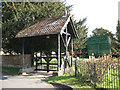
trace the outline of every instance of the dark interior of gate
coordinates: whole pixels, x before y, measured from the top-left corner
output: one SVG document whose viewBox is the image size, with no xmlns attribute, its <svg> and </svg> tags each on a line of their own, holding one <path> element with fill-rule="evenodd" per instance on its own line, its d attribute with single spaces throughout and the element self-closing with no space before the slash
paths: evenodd
<svg viewBox="0 0 120 90">
<path fill-rule="evenodd" d="M 51 23 L 44 25 L 46 26 L 44 28 L 46 31 L 45 33 L 44 30 L 43 31 L 43 26 L 39 26 L 40 24 L 41 23 L 36 24 L 37 26 L 34 25 L 29 28 L 24 30 L 24 31 L 19 32 L 17 36 L 16 37 L 16 41 L 17 39 L 20 43 L 21 41 L 22 49 L 23 61 L 23 65 L 25 68 L 24 61 L 24 54 L 31 54 L 31 67 L 33 67 L 34 66 L 36 71 L 40 70 L 49 72 L 50 71 L 58 71 L 62 69 L 60 68 L 65 68 L 70 67 L 72 66 L 72 62 L 73 46 L 73 38 L 77 38 L 76 30 L 75 30 L 71 17 L 69 15 L 66 17 L 61 17 L 53 19 L 50 19 L 46 21 Z M 55 28 L 50 29 L 52 28 L 49 26 L 48 28 L 48 25 L 52 25 L 56 25 L 56 21 L 57 19 L 57 26 L 51 26 Z M 35 35 L 41 32 L 44 32 L 43 35 Z M 37 54 L 35 56 L 35 53 L 39 53 Z M 46 34 L 46 32 L 49 32 L 49 33 Z M 30 34 L 31 32 L 32 30 L 32 34 Z M 51 22 L 49 21 L 51 20 Z M 37 32 L 37 28 L 38 30 Z M 56 33 L 55 31 L 56 29 Z M 44 21 L 45 23 L 45 20 Z"/>
<path fill-rule="evenodd" d="M 24 47 L 27 47 L 28 45 L 27 46 L 28 42 L 30 46 L 31 43 L 31 47 L 30 48 L 26 48 L 26 49 L 25 51 L 30 51 L 28 50 L 27 49 L 28 49 L 32 50 L 31 53 L 33 59 L 32 62 L 32 66 L 34 66 L 36 71 L 48 71 L 46 72 L 53 71 L 57 71 L 58 69 L 58 40 L 57 42 L 58 38 L 58 35 L 43 35 L 43 36 L 31 38 L 32 40 L 27 41 L 29 40 L 27 38 L 26 43 Z M 61 53 L 60 66 L 60 68 L 63 61 L 63 57 L 65 56 L 65 48 L 63 44 L 62 40 L 59 42 L 61 42 L 60 46 L 62 47 L 60 49 Z M 36 55 L 35 53 L 39 53 L 37 54 Z M 34 55 L 32 54 L 34 53 L 35 54 Z M 33 42 L 30 42 L 31 41 Z M 29 52 L 26 52 L 27 53 Z"/>
</svg>

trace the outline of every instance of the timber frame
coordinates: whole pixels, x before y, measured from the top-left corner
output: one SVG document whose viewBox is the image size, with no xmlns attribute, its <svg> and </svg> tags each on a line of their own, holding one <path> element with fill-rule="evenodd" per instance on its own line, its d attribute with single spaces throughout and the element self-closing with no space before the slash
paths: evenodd
<svg viewBox="0 0 120 90">
<path fill-rule="evenodd" d="M 67 68 L 67 66 L 72 67 L 73 55 L 73 38 L 78 38 L 73 22 L 70 15 L 69 15 L 66 20 L 60 31 L 61 32 L 59 32 L 55 34 L 39 35 L 47 38 L 49 38 L 44 40 L 47 40 L 50 38 L 47 36 L 52 35 L 56 37 L 55 42 L 54 40 L 52 41 L 51 42 L 51 43 L 56 42 L 56 45 L 58 46 L 52 46 L 54 47 L 52 48 L 57 47 L 56 50 L 56 57 L 52 57 L 51 55 L 43 56 L 42 55 L 42 49 L 39 49 L 39 50 L 41 53 L 40 57 L 38 57 L 34 58 L 34 47 L 36 47 L 35 44 L 36 46 L 39 43 L 44 44 L 44 42 L 46 43 L 46 41 L 36 43 L 36 44 L 35 43 L 35 42 L 34 38 L 38 38 L 40 36 L 35 37 L 37 36 L 35 36 L 31 38 L 31 36 L 30 36 L 30 40 L 31 40 L 29 44 L 31 48 L 30 53 L 31 51 L 31 65 L 33 68 L 34 64 L 34 60 L 36 61 L 36 65 L 35 69 L 36 71 L 39 70 L 44 70 L 42 69 L 38 69 L 37 65 L 38 66 L 39 65 L 46 64 L 47 66 L 47 70 L 45 71 L 49 72 L 50 71 L 49 66 L 50 64 L 53 65 L 51 64 L 55 65 L 53 64 L 57 65 L 57 71 L 60 71 L 63 67 L 63 63 L 64 65 L 64 74 L 65 72 L 65 68 Z M 26 41 L 24 40 L 27 40 L 29 38 L 27 35 L 27 39 L 25 35 L 24 38 L 21 34 L 21 36 L 19 36 L 21 33 L 21 32 L 17 34 L 19 35 L 16 35 L 16 38 L 19 38 L 21 42 L 22 39 L 22 48 L 23 64 L 23 69 L 25 69 L 24 60 L 25 49 L 25 45 Z M 53 59 L 51 58 L 55 58 L 57 59 L 57 63 L 51 63 L 49 62 Z M 42 63 L 42 60 L 39 64 L 38 61 L 41 59 L 44 58 L 47 63 Z M 64 53 L 65 53 L 62 57 L 62 50 L 60 49 L 64 48 Z M 68 58 L 70 55 L 71 57 L 71 58 L 69 61 Z M 42 38 L 38 40 L 42 41 L 44 39 Z M 69 49 L 68 47 L 70 47 L 70 50 Z M 49 37 L 52 38 L 52 36 Z M 47 45 L 49 46 L 48 43 Z M 50 39 L 51 41 L 52 39 Z M 70 53 L 68 52 L 70 51 Z M 63 61 L 62 59 L 63 57 Z"/>
</svg>

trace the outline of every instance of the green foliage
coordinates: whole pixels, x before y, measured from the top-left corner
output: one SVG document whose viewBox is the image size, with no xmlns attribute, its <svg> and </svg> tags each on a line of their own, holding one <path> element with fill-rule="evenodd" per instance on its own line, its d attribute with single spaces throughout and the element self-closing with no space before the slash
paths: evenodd
<svg viewBox="0 0 120 90">
<path fill-rule="evenodd" d="M 120 43 L 120 21 L 118 21 L 117 28 L 116 36 L 119 43 Z"/>
<path fill-rule="evenodd" d="M 21 69 L 18 67 L 14 67 L 2 66 L 2 70 L 4 71 L 8 71 L 8 73 L 15 75 L 16 75 L 20 74 L 19 70 Z"/>
<path fill-rule="evenodd" d="M 66 74 L 59 76 L 55 76 L 47 79 L 46 81 L 50 83 L 53 82 L 62 83 L 72 86 L 74 88 L 90 88 L 95 89 L 92 87 L 94 86 L 89 83 L 85 82 L 84 83 L 84 78 L 86 77 L 77 77 Z"/>
<path fill-rule="evenodd" d="M 4 51 L 4 52 L 8 52 L 12 54 L 12 51 L 17 52 L 19 52 L 20 51 L 18 47 L 22 46 L 21 45 L 18 41 L 14 40 L 14 39 L 16 35 L 19 31 L 24 29 L 25 28 L 26 28 L 35 23 L 42 18 L 51 17 L 57 16 L 64 15 L 64 11 L 65 7 L 66 7 L 68 12 L 71 10 L 71 6 L 66 6 L 63 4 L 63 2 L 2 2 L 2 27 L 3 25 L 2 32 L 2 45 L 3 45 L 2 47 Z"/>
<path fill-rule="evenodd" d="M 118 21 L 117 28 L 117 30 L 116 35 L 117 39 L 116 43 L 118 48 L 117 53 L 118 51 L 120 56 L 120 21 Z"/>
<path fill-rule="evenodd" d="M 118 88 L 119 86 L 119 78 L 118 76 L 119 72 L 118 74 L 119 70 L 118 72 L 119 64 L 119 59 L 115 58 L 112 58 L 110 55 L 108 58 L 104 57 L 100 57 L 96 60 L 85 60 L 81 61 L 80 59 L 78 66 L 77 64 L 78 71 L 78 75 L 85 76 L 86 78 L 85 77 L 84 81 L 88 80 L 87 81 L 95 82 L 94 81 L 96 82 L 98 87 L 105 87 L 105 83 L 106 85 L 106 87 L 109 88 L 109 87 L 112 88 L 111 84 L 112 85 L 114 86 L 115 84 L 115 88 Z M 108 70 L 109 67 L 109 72 Z"/>
<path fill-rule="evenodd" d="M 110 32 L 108 30 L 101 27 L 102 28 L 96 28 L 96 29 L 92 31 L 93 35 L 109 35 Z"/>
<path fill-rule="evenodd" d="M 79 53 L 82 52 L 81 53 L 85 51 L 84 50 L 82 51 L 82 49 L 86 48 L 86 45 L 88 37 L 87 35 L 88 31 L 88 27 L 85 25 L 84 25 L 87 19 L 88 18 L 84 18 L 82 21 L 81 19 L 77 22 L 76 20 L 75 23 L 75 27 L 77 31 L 77 33 L 79 37 L 78 39 L 74 39 L 74 51 L 76 51 L 76 53 L 81 54 Z M 81 51 L 80 51 L 80 50 L 81 50 Z"/>
</svg>

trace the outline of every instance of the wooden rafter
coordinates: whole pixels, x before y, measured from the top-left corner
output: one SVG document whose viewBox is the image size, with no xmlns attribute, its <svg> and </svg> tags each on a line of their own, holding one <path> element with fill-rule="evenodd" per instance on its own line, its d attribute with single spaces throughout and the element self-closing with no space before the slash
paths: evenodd
<svg viewBox="0 0 120 90">
<path fill-rule="evenodd" d="M 35 56 L 33 55 L 33 52 L 38 51 L 38 50 L 36 50 L 37 48 L 35 48 L 32 45 L 34 45 L 34 43 L 33 42 L 35 42 L 35 46 L 37 46 L 40 45 L 39 47 L 42 47 L 38 49 L 41 51 L 41 50 L 46 50 L 46 49 L 44 49 L 44 46 L 41 46 L 41 44 L 42 42 L 45 42 L 45 39 L 47 41 L 48 39 L 49 41 L 52 40 L 54 42 L 53 44 L 57 46 L 57 48 L 52 47 L 53 49 L 55 49 L 56 52 L 57 52 L 57 57 L 56 57 L 58 61 L 57 63 L 50 63 L 51 60 L 52 60 L 53 57 L 50 57 L 50 56 L 49 57 L 47 56 L 47 57 L 42 57 L 41 54 L 40 57 L 36 57 L 37 59 L 36 59 L 36 62 L 38 63 L 36 64 L 36 70 L 42 70 L 42 68 L 41 69 L 37 69 L 37 64 L 39 65 L 39 64 L 42 65 L 42 64 L 45 64 L 47 66 L 47 71 L 49 71 L 49 65 L 57 65 L 58 66 L 58 69 L 57 69 L 59 71 L 62 67 L 63 66 L 63 63 L 64 63 L 64 66 L 66 66 L 65 68 L 68 66 L 69 66 L 69 67 L 72 66 L 72 59 L 71 60 L 69 60 L 70 53 L 68 52 L 68 47 L 71 42 L 71 48 L 72 50 L 71 51 L 73 53 L 73 40 L 72 39 L 77 37 L 76 32 L 74 26 L 71 20 L 71 17 L 69 16 L 65 18 L 61 17 L 61 19 L 60 18 L 58 18 L 54 20 L 54 18 L 52 18 L 50 19 L 48 18 L 48 19 L 46 18 L 46 21 L 44 22 L 44 20 L 43 21 L 41 21 L 35 24 L 34 26 L 32 26 L 32 30 L 29 29 L 29 28 L 28 28 L 23 31 L 23 33 L 19 35 L 18 33 L 18 36 L 16 36 L 16 38 L 23 38 L 23 37 L 32 37 L 32 39 L 29 40 L 32 40 L 32 42 L 30 42 L 30 47 L 31 47 L 31 57 L 33 61 L 33 56 Z M 64 44 L 63 47 L 65 47 L 65 53 L 66 53 L 65 57 L 67 57 L 64 59 L 64 62 L 62 62 L 61 57 L 63 57 L 61 56 L 61 46 L 60 45 L 61 45 L 61 41 L 62 41 L 62 42 Z M 59 25 L 56 26 L 53 26 L 57 28 L 53 28 L 51 29 L 51 27 L 46 26 L 46 23 L 48 23 L 49 20 L 50 23 L 52 23 L 50 22 L 52 19 L 53 21 L 57 21 Z M 41 42 L 37 45 L 36 45 L 38 42 L 36 42 L 32 40 L 34 37 L 33 36 L 35 36 L 35 39 L 37 39 L 37 38 L 39 39 L 40 38 L 41 40 L 40 40 Z M 40 60 L 40 63 L 37 62 L 37 60 L 41 59 L 41 58 L 44 58 L 45 59 L 46 63 L 43 63 L 42 60 Z M 37 24 L 38 28 L 34 28 L 34 26 L 36 26 Z M 48 36 L 49 34 L 50 38 L 46 38 L 46 36 Z M 43 32 L 38 35 L 38 32 L 41 32 L 42 31 Z M 53 36 L 54 40 L 53 39 L 51 39 L 52 36 Z M 35 34 L 32 33 L 31 31 L 33 31 Z M 51 25 L 51 24 L 47 24 L 47 25 Z M 47 43 L 45 43 L 45 47 Z M 23 49 L 23 53 L 24 53 L 24 49 Z M 54 42 L 55 41 L 57 40 L 57 42 Z M 70 31 L 70 30 L 73 30 L 73 31 Z M 27 32 L 24 32 L 24 31 L 27 31 Z M 41 36 L 38 38 L 38 36 Z M 54 25 L 56 25 L 55 23 Z M 40 25 L 42 25 L 41 27 Z M 46 31 L 48 32 L 46 33 Z M 70 31 L 69 33 L 68 31 Z M 28 35 L 26 36 L 26 34 Z M 44 30 L 43 27 L 44 27 Z M 43 23 L 41 24 L 41 23 Z M 45 31 L 45 30 L 47 30 Z M 36 36 L 37 35 L 37 37 Z M 42 36 L 42 35 L 44 35 Z M 61 39 L 63 39 L 61 40 Z M 42 41 L 42 40 L 44 40 Z M 24 43 L 26 43 L 24 42 Z M 48 43 L 49 44 L 49 42 Z M 58 49 L 56 50 L 56 49 Z M 23 55 L 24 56 L 24 54 Z M 53 25 L 53 24 L 52 25 Z M 44 26 L 43 26 L 44 25 Z M 69 30 L 68 29 L 69 29 Z M 21 31 L 22 32 L 22 31 Z M 50 35 L 51 35 L 51 36 Z M 57 37 L 56 37 L 57 36 Z M 56 39 L 57 38 L 57 39 Z M 37 41 L 37 40 L 36 40 Z M 57 44 L 57 45 L 56 44 Z M 43 49 L 42 48 L 43 48 Z M 71 57 L 72 58 L 72 57 Z M 23 60 L 24 60 L 24 59 Z"/>
<path fill-rule="evenodd" d="M 64 46 L 66 47 L 65 41 L 62 35 L 60 35 L 62 39 Z"/>
<path fill-rule="evenodd" d="M 68 46 L 71 38 L 71 35 L 67 32 L 63 32 L 65 31 L 61 32 L 61 34 L 60 34 L 64 45 L 66 48 L 66 45 Z M 67 40 L 67 44 L 65 42 L 65 41 L 62 35 L 64 34 L 68 36 L 66 37 L 70 36 L 69 37 Z"/>
<path fill-rule="evenodd" d="M 67 33 L 63 31 L 62 34 L 66 34 L 69 35 L 71 34 L 67 32 Z"/>
<path fill-rule="evenodd" d="M 68 46 L 71 39 L 70 35 L 67 41 L 67 46 Z"/>
</svg>

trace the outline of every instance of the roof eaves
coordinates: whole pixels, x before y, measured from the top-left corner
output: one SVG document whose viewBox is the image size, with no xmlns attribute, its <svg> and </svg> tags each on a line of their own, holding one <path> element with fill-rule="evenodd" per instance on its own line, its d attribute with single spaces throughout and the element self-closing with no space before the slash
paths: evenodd
<svg viewBox="0 0 120 90">
<path fill-rule="evenodd" d="M 80 37 L 78 35 L 76 29 L 73 23 L 74 23 L 71 17 L 70 16 L 71 23 L 73 27 L 73 31 L 77 39 L 78 38 Z"/>
<path fill-rule="evenodd" d="M 60 32 L 61 35 L 62 33 L 68 24 L 70 20 L 71 15 L 70 15 L 62 28 Z"/>
</svg>

